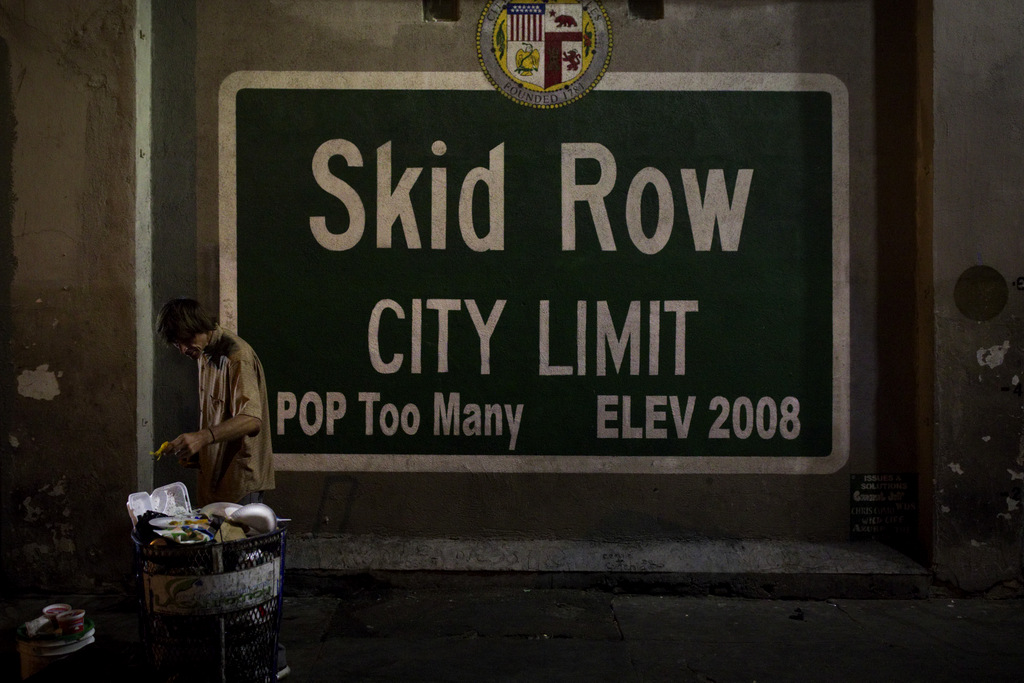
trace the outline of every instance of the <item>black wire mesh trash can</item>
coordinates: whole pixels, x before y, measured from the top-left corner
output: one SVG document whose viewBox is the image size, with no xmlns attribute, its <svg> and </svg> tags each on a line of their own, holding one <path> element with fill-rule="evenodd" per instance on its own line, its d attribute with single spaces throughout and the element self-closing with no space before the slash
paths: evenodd
<svg viewBox="0 0 1024 683">
<path fill-rule="evenodd" d="M 139 599 L 141 639 L 149 664 L 160 681 L 214 681 L 235 683 L 276 681 L 277 647 L 281 616 L 285 550 L 285 528 L 270 533 L 237 541 L 188 544 L 146 545 L 134 534 L 136 581 Z"/>
</svg>

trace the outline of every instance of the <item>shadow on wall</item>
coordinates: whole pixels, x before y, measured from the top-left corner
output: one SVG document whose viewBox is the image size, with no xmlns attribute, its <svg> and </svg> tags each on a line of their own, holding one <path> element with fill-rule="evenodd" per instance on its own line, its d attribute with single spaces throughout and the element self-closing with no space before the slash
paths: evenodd
<svg viewBox="0 0 1024 683">
<path fill-rule="evenodd" d="M 7 42 L 0 37 L 0 145 L 0 221 L 4 225 L 0 231 L 0 424 L 9 426 L 0 436 L 0 474 L 0 500 L 11 501 L 9 475 L 17 437 L 9 429 L 13 423 L 15 371 L 11 354 L 12 328 L 11 288 L 16 264 L 13 249 L 13 223 L 14 207 L 13 178 L 13 149 L 16 136 L 11 81 L 11 61 Z M 5 540 L 10 534 L 10 526 L 13 515 L 5 515 L 0 528 L 0 550 L 6 550 Z"/>
<path fill-rule="evenodd" d="M 927 218 L 919 219 L 928 199 L 919 195 L 919 165 L 931 162 L 922 158 L 918 146 L 925 148 L 926 126 L 918 117 L 918 108 L 931 85 L 922 81 L 921 54 L 918 18 L 930 3 L 926 0 L 902 3 L 875 0 L 875 138 L 877 206 L 876 229 L 877 287 L 875 337 L 878 358 L 876 446 L 879 472 L 918 473 L 919 521 L 912 557 L 926 565 L 931 551 L 932 466 L 930 433 L 932 394 L 930 378 L 933 359 L 931 335 L 934 326 L 931 294 L 931 237 Z"/>
<path fill-rule="evenodd" d="M 346 530 L 359 486 L 358 480 L 354 476 L 342 474 L 329 475 L 324 478 L 315 520 L 313 524 L 313 534 L 334 530 Z"/>
<path fill-rule="evenodd" d="M 152 209 L 152 291 L 153 321 L 165 301 L 182 296 L 198 298 L 196 204 L 196 101 L 195 96 L 196 12 L 194 0 L 155 0 L 152 4 L 152 146 L 151 165 L 153 196 Z M 197 376 L 195 364 L 157 339 L 153 351 L 154 446 L 198 427 Z M 195 471 L 181 468 L 175 460 L 164 458 L 154 468 L 154 487 L 181 480 L 194 495 L 196 483 Z M 216 311 L 215 298 L 203 303 Z"/>
</svg>

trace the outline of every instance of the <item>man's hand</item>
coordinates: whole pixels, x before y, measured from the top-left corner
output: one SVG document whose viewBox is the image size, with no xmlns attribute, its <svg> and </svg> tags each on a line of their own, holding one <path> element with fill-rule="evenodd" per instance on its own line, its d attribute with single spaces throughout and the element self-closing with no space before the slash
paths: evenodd
<svg viewBox="0 0 1024 683">
<path fill-rule="evenodd" d="M 197 455 L 200 450 L 212 442 L 212 437 L 208 428 L 199 431 L 186 433 L 180 435 L 170 442 L 170 451 L 178 456 L 179 464 L 187 468 L 198 468 L 199 464 Z"/>
<path fill-rule="evenodd" d="M 197 453 L 205 447 L 216 441 L 229 441 L 257 434 L 260 430 L 262 425 L 259 419 L 246 415 L 236 415 L 211 428 L 204 428 L 198 431 L 181 434 L 170 442 L 169 452 L 177 456 L 182 467 L 199 468 Z M 214 436 L 214 429 L 216 433 L 216 440 Z"/>
</svg>

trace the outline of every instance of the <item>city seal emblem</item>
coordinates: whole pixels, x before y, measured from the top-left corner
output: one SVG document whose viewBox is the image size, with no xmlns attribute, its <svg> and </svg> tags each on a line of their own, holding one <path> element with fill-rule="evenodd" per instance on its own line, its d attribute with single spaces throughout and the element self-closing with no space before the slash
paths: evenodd
<svg viewBox="0 0 1024 683">
<path fill-rule="evenodd" d="M 612 45 L 610 23 L 606 12 L 598 0 L 519 1 L 489 0 L 479 20 L 477 34 L 477 54 L 484 73 L 497 90 L 520 105 L 541 108 L 555 108 L 577 101 L 595 87 L 608 67 Z"/>
</svg>

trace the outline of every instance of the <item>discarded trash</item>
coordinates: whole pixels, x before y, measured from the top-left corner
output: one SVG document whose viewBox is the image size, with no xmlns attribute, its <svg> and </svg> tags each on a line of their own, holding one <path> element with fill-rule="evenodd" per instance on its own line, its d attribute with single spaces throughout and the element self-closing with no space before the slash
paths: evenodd
<svg viewBox="0 0 1024 683">
<path fill-rule="evenodd" d="M 25 622 L 16 629 L 17 649 L 20 657 L 21 677 L 24 680 L 37 673 L 53 662 L 64 658 L 94 641 L 95 627 L 91 619 L 86 618 L 84 610 L 72 608 L 70 604 L 56 603 L 43 608 L 42 615 Z"/>
<path fill-rule="evenodd" d="M 84 631 L 85 615 L 85 611 L 81 609 L 73 609 L 60 613 L 57 617 L 59 628 L 62 634 L 67 635 L 80 633 Z"/>
<path fill-rule="evenodd" d="M 277 527 L 277 518 L 273 510 L 267 505 L 260 503 L 253 503 L 240 507 L 229 516 L 228 520 L 245 526 L 260 534 L 274 531 Z"/>
<path fill-rule="evenodd" d="M 236 503 L 216 502 L 207 505 L 199 510 L 208 517 L 217 516 L 226 518 L 230 517 L 232 513 L 243 506 Z"/>
<path fill-rule="evenodd" d="M 58 626 L 58 616 L 62 613 L 71 610 L 72 606 L 66 603 L 55 603 L 45 607 L 42 611 L 52 627 L 57 628 Z"/>
<path fill-rule="evenodd" d="M 49 618 L 45 615 L 24 623 L 28 638 L 35 637 L 46 627 L 50 624 Z"/>
<path fill-rule="evenodd" d="M 154 511 L 169 515 L 184 515 L 190 513 L 192 509 L 187 489 L 181 481 L 156 488 L 151 494 L 143 491 L 130 494 L 127 501 L 127 507 L 133 524 L 137 524 L 139 519 L 145 512 Z"/>
<path fill-rule="evenodd" d="M 152 493 L 138 492 L 128 495 L 127 507 L 138 537 L 145 543 L 165 543 L 190 544 L 236 540 L 269 533 L 275 531 L 281 523 L 289 520 L 278 518 L 273 509 L 262 503 L 243 505 L 226 502 L 211 503 L 198 510 L 192 509 L 187 489 L 183 483 L 177 482 L 154 489 Z"/>
<path fill-rule="evenodd" d="M 187 490 L 184 484 L 180 482 L 176 482 L 154 489 L 151 495 L 153 509 L 160 510 L 169 515 L 186 515 L 193 511 Z"/>
</svg>

